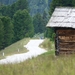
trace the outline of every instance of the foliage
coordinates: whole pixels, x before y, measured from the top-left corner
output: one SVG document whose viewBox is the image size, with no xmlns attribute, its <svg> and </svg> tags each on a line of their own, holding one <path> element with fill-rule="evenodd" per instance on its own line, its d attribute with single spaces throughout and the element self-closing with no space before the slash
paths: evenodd
<svg viewBox="0 0 75 75">
<path fill-rule="evenodd" d="M 0 7 L 0 13 L 4 16 L 6 16 L 7 15 L 9 11 L 7 11 L 9 6 L 5 7 L 7 6 L 3 5 Z"/>
<path fill-rule="evenodd" d="M 38 1 L 32 0 L 14 0 L 16 1 L 12 0 L 0 0 L 1 4 L 0 2 L 0 16 L 5 16 L 1 18 L 1 22 L 2 20 L 1 26 L 2 24 L 3 23 L 4 28 L 3 26 L 4 31 L 3 34 L 4 38 L 2 39 L 7 39 L 3 41 L 2 47 L 4 48 L 11 44 L 12 44 L 12 43 L 24 38 L 25 37 L 32 37 L 34 34 L 39 33 L 44 33 L 46 29 L 45 27 L 48 20 L 48 15 L 49 17 L 47 10 L 48 12 L 50 2 L 52 1 L 50 0 L 36 0 Z M 30 16 L 34 16 L 34 17 L 32 21 L 32 17 Z M 39 15 L 35 14 L 38 13 L 39 13 Z M 34 27 L 33 25 L 34 23 Z M 13 29 L 14 27 L 14 31 Z M 14 33 L 14 37 L 13 35 Z M 7 16 L 9 17 L 6 17 Z M 7 22 L 8 21 L 10 22 Z M 35 30 L 35 33 L 34 32 Z"/>
<path fill-rule="evenodd" d="M 4 16 L 2 17 L 0 17 L 2 22 L 1 24 L 1 26 L 3 22 L 4 28 L 4 35 L 3 33 L 4 38 L 2 39 L 4 39 L 3 44 L 2 42 L 3 48 L 4 48 L 11 44 L 12 44 L 12 43 L 24 38 L 25 37 L 32 37 L 34 33 L 33 22 L 32 24 L 32 19 L 29 13 L 28 3 L 27 0 L 18 0 L 18 1 L 11 5 L 6 5 L 8 6 L 4 5 L 1 5 L 0 10 L 0 16 Z M 6 2 L 4 0 L 1 2 Z M 14 33 L 14 37 L 13 35 Z M 10 0 L 9 1 L 10 3 Z M 14 16 L 15 15 L 17 16 Z"/>
<path fill-rule="evenodd" d="M 25 37 L 32 37 L 34 33 L 34 28 L 33 27 L 32 20 L 27 10 L 25 9 L 26 10 L 21 11 L 23 10 L 18 10 L 14 15 L 14 20 L 13 18 L 14 22 L 13 20 L 14 27 L 14 31 L 15 41 L 17 41 L 24 38 Z"/>
<path fill-rule="evenodd" d="M 2 31 L 3 32 L 4 32 L 2 36 L 1 37 L 3 36 L 3 41 L 2 45 L 3 43 L 3 48 L 4 48 L 12 43 L 13 33 L 13 26 L 10 18 L 9 17 L 1 16 L 0 18 L 3 24 L 3 28 L 4 27 Z"/>
<path fill-rule="evenodd" d="M 45 37 L 50 38 L 51 40 L 55 40 L 54 39 L 55 35 L 54 37 L 55 32 L 54 34 L 54 28 L 46 28 Z"/>
<path fill-rule="evenodd" d="M 72 5 L 75 6 L 75 0 L 72 0 Z"/>
<path fill-rule="evenodd" d="M 73 7 L 74 6 L 73 2 L 74 3 L 73 1 L 75 1 L 75 0 L 53 0 L 52 1 L 50 5 L 50 11 L 49 15 L 50 13 L 50 17 L 56 7 L 59 6 L 64 6 L 65 8 L 65 6 L 69 7 Z"/>
<path fill-rule="evenodd" d="M 38 13 L 42 14 L 44 11 L 47 11 L 46 13 L 48 14 L 48 12 L 49 5 L 51 0 L 28 0 L 29 4 L 30 12 L 31 16 L 33 16 L 37 14 Z"/>
<path fill-rule="evenodd" d="M 19 0 L 14 4 L 16 5 L 16 9 L 19 10 L 19 9 L 23 10 L 24 9 L 28 9 L 28 1 L 26 0 Z"/>
<path fill-rule="evenodd" d="M 0 18 L 0 49 L 4 48 L 3 47 L 4 35 L 4 27 L 2 22 Z"/>
<path fill-rule="evenodd" d="M 27 9 L 28 8 L 29 9 L 30 8 L 30 15 L 33 16 L 38 13 L 42 14 L 44 11 L 47 11 L 46 13 L 48 14 L 49 6 L 50 6 L 50 2 L 51 2 L 51 0 L 37 0 L 35 1 L 35 0 L 0 0 L 1 3 L 1 7 L 4 3 L 5 5 L 9 5 L 10 6 L 10 9 L 6 9 L 6 10 L 9 10 L 10 13 L 12 13 L 11 16 L 13 15 L 14 12 L 15 12 L 15 10 L 19 10 L 19 9 L 22 9 L 23 10 L 23 9 Z M 11 6 L 10 5 L 11 5 Z M 28 7 L 27 6 L 28 6 Z M 12 10 L 13 9 L 13 10 Z M 5 11 L 4 11 L 5 12 Z M 13 12 L 13 13 L 12 12 Z"/>
<path fill-rule="evenodd" d="M 18 0 L 0 0 L 0 3 L 3 4 L 8 5 L 13 3 L 17 1 Z"/>
<path fill-rule="evenodd" d="M 45 30 L 46 24 L 48 20 L 47 21 L 47 16 L 45 12 L 44 13 L 42 17 L 41 14 L 37 13 L 33 18 L 34 31 L 36 33 L 41 33 L 45 32 Z"/>
<path fill-rule="evenodd" d="M 11 5 L 5 6 L 6 5 L 1 5 L 0 9 L 0 13 L 1 12 L 3 16 L 8 16 L 12 18 L 13 18 L 14 13 L 18 10 L 22 10 L 26 9 L 29 10 L 28 4 L 27 0 L 18 0 L 18 1 Z"/>
</svg>

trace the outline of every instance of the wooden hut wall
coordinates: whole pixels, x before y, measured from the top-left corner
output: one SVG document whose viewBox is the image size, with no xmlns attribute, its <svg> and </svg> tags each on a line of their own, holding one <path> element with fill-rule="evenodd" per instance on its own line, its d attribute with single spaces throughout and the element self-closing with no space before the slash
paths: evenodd
<svg viewBox="0 0 75 75">
<path fill-rule="evenodd" d="M 60 53 L 58 54 L 64 54 L 62 53 L 68 54 L 75 53 L 75 30 L 73 29 L 57 29 L 56 32 L 56 39 L 55 43 L 56 51 Z"/>
</svg>

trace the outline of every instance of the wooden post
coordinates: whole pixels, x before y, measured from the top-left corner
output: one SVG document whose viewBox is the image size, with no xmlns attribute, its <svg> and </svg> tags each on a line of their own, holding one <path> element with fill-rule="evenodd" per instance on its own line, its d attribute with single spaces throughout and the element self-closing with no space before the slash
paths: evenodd
<svg viewBox="0 0 75 75">
<path fill-rule="evenodd" d="M 3 56 L 5 56 L 4 52 L 3 51 Z"/>
<path fill-rule="evenodd" d="M 59 54 L 59 41 L 58 36 L 58 32 L 56 30 L 56 34 L 55 43 L 55 49 L 56 47 L 55 55 L 58 56 Z"/>
<path fill-rule="evenodd" d="M 19 53 L 19 48 L 18 51 Z"/>
</svg>

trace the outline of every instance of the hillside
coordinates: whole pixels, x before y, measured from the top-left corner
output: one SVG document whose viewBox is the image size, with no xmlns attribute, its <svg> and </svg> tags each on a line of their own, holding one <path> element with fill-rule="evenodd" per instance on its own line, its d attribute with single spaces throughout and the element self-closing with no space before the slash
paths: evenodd
<svg viewBox="0 0 75 75">
<path fill-rule="evenodd" d="M 9 64 L 14 63 L 12 64 L 16 63 L 19 63 L 24 61 L 28 59 L 33 59 L 31 58 L 36 57 L 48 51 L 46 51 L 46 50 L 39 47 L 39 44 L 43 42 L 45 40 L 39 39 L 35 39 L 37 40 L 31 40 L 25 45 L 24 46 L 28 51 L 29 52 L 25 52 L 20 54 L 16 54 L 9 56 L 8 55 L 5 59 L 1 59 L 0 62 L 0 64 Z M 35 44 L 35 42 L 36 42 L 36 43 Z M 12 61 L 12 59 L 13 59 L 13 60 Z"/>
<path fill-rule="evenodd" d="M 37 13 L 41 13 L 42 14 L 45 10 L 48 14 L 48 11 L 51 0 L 35 0 L 37 1 L 33 0 L 28 0 L 29 2 L 30 13 L 32 16 Z"/>
<path fill-rule="evenodd" d="M 18 64 L 12 64 L 4 65 L 0 65 L 0 75 L 26 75 L 24 74 L 29 75 L 75 75 L 75 71 L 74 73 L 75 67 L 75 55 L 71 56 L 67 55 L 69 56 L 64 56 L 56 57 L 54 56 L 54 52 L 52 52 L 52 51 L 50 48 L 51 51 L 48 51 L 47 53 L 40 55 L 39 56 L 35 58 L 33 56 L 33 58 Z"/>
<path fill-rule="evenodd" d="M 1 5 L 0 8 L 0 20 L 1 18 L 0 24 L 2 28 L 0 29 L 2 33 L 0 35 L 2 38 L 0 40 L 1 46 L 0 44 L 1 48 L 0 49 L 3 49 L 8 46 L 15 42 L 20 40 L 26 37 L 33 37 L 34 34 L 40 33 L 44 33 L 45 31 L 45 27 L 49 17 L 47 13 L 48 13 L 48 3 L 49 5 L 48 1 L 49 2 L 48 0 L 44 0 L 43 2 L 43 0 L 39 1 L 39 0 L 38 1 L 34 1 L 34 0 L 26 2 L 28 1 L 26 0 L 18 0 L 18 1 L 12 4 L 13 5 L 7 5 L 11 3 L 9 0 L 10 3 L 5 2 L 8 4 L 6 5 Z M 8 30 L 9 28 L 10 30 L 10 31 Z M 29 4 L 27 3 L 29 2 Z M 8 28 L 7 26 L 8 24 Z M 9 39 L 8 37 L 9 35 Z M 36 8 L 33 8 L 34 7 Z M 40 13 L 42 14 L 39 14 Z M 8 38 L 5 38 L 6 37 Z"/>
<path fill-rule="evenodd" d="M 8 5 L 12 4 L 18 0 L 0 0 L 0 3 L 3 4 Z"/>
<path fill-rule="evenodd" d="M 48 10 L 50 5 L 51 0 L 28 0 L 30 10 L 30 14 L 33 16 L 37 13 L 41 13 L 42 14 L 45 10 L 48 14 Z M 1 4 L 10 5 L 19 0 L 0 0 L 0 2 Z"/>
</svg>

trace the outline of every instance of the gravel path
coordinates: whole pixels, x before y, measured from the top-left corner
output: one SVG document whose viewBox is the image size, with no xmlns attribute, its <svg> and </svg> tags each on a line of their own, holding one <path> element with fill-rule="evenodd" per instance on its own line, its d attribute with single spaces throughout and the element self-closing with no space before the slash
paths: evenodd
<svg viewBox="0 0 75 75">
<path fill-rule="evenodd" d="M 35 57 L 42 54 L 43 53 L 47 52 L 47 51 L 39 47 L 39 43 L 40 44 L 45 40 L 38 39 L 40 40 L 36 39 L 38 40 L 30 40 L 28 44 L 23 47 L 26 47 L 29 51 L 27 53 L 17 54 L 13 54 L 15 55 L 8 56 L 4 59 L 2 59 L 0 60 L 0 64 L 4 64 L 15 63 L 19 63 L 24 61 L 28 59 L 32 59 L 30 58 Z"/>
</svg>

